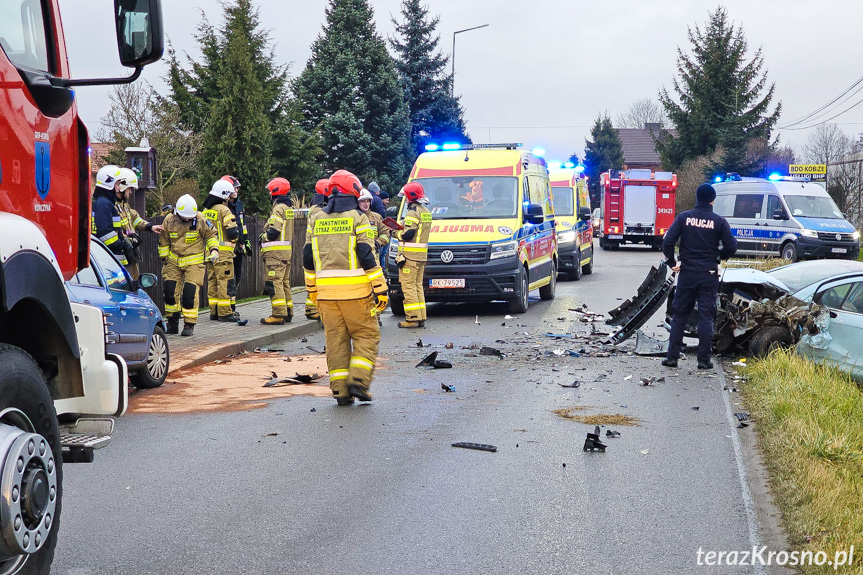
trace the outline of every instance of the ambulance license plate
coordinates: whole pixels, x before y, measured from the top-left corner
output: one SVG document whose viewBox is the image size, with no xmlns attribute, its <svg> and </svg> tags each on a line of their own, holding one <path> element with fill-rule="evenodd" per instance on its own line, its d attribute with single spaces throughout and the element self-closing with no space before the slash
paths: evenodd
<svg viewBox="0 0 863 575">
<path fill-rule="evenodd" d="M 843 254 L 847 253 L 847 248 L 832 248 L 831 251 L 833 253 L 838 253 Z"/>
<path fill-rule="evenodd" d="M 430 279 L 430 288 L 464 288 L 466 284 L 464 278 L 459 279 Z"/>
<path fill-rule="evenodd" d="M 607 238 L 610 239 L 623 239 L 623 235 L 608 235 Z"/>
</svg>

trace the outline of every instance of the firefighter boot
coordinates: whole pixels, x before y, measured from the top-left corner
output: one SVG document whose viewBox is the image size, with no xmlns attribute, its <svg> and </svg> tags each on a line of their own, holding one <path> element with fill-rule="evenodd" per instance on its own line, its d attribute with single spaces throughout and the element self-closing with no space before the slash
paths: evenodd
<svg viewBox="0 0 863 575">
<path fill-rule="evenodd" d="M 180 317 L 179 313 L 177 313 L 168 317 L 166 329 L 166 334 L 179 334 L 179 321 Z"/>
<path fill-rule="evenodd" d="M 268 325 L 284 325 L 286 318 L 281 316 L 272 316 L 272 315 L 267 318 L 263 318 L 260 320 L 261 324 Z"/>
<path fill-rule="evenodd" d="M 193 335 L 194 333 L 195 324 L 191 324 L 187 322 L 186 322 L 182 331 L 181 336 L 183 336 L 188 337 Z"/>
<path fill-rule="evenodd" d="M 239 313 L 234 311 L 231 315 L 218 316 L 218 321 L 223 322 L 229 322 L 234 323 L 240 321 L 240 317 Z"/>
<path fill-rule="evenodd" d="M 334 392 L 334 397 L 336 400 L 338 406 L 348 406 L 354 404 L 354 396 L 344 395 L 344 391 L 340 394 Z"/>
<path fill-rule="evenodd" d="M 213 321 L 218 321 L 219 319 L 218 313 L 213 313 L 211 310 L 210 316 L 210 320 Z"/>
<path fill-rule="evenodd" d="M 398 328 L 421 328 L 425 326 L 419 321 L 412 321 L 406 320 L 398 323 Z"/>
<path fill-rule="evenodd" d="M 354 380 L 348 384 L 348 392 L 352 398 L 355 398 L 362 402 L 369 402 L 373 400 L 368 388 L 356 380 Z"/>
</svg>

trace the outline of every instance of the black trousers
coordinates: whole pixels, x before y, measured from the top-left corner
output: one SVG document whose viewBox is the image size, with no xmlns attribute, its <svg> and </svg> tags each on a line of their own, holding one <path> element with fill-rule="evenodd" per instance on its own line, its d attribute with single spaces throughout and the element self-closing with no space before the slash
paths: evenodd
<svg viewBox="0 0 863 575">
<path fill-rule="evenodd" d="M 698 334 L 699 340 L 697 356 L 699 361 L 708 362 L 711 357 L 711 348 L 716 310 L 719 278 L 718 273 L 702 272 L 689 272 L 682 270 L 679 275 L 674 297 L 672 304 L 673 314 L 667 359 L 679 359 L 685 326 L 697 302 L 699 311 Z"/>
</svg>

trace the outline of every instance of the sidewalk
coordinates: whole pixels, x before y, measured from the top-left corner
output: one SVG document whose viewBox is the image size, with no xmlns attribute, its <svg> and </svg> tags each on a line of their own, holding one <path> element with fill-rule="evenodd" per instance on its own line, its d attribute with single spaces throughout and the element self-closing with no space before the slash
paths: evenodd
<svg viewBox="0 0 863 575">
<path fill-rule="evenodd" d="M 170 354 L 170 373 L 197 366 L 234 354 L 272 345 L 291 337 L 301 337 L 322 328 L 320 322 L 307 320 L 304 315 L 305 289 L 300 289 L 293 292 L 294 310 L 294 318 L 292 322 L 281 326 L 267 326 L 260 324 L 260 319 L 270 315 L 271 307 L 269 298 L 237 305 L 237 309 L 242 319 L 248 319 L 249 323 L 242 327 L 234 323 L 215 322 L 210 320 L 208 312 L 202 311 L 193 337 L 184 337 L 177 335 L 168 335 Z"/>
</svg>

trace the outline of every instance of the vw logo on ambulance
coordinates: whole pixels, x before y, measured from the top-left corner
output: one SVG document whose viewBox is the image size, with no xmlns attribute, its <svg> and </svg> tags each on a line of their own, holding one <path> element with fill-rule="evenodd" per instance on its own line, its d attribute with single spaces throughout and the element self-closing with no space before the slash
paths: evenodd
<svg viewBox="0 0 863 575">
<path fill-rule="evenodd" d="M 443 250 L 440 257 L 444 263 L 450 263 L 454 260 L 454 255 L 452 251 L 450 250 Z"/>
</svg>

